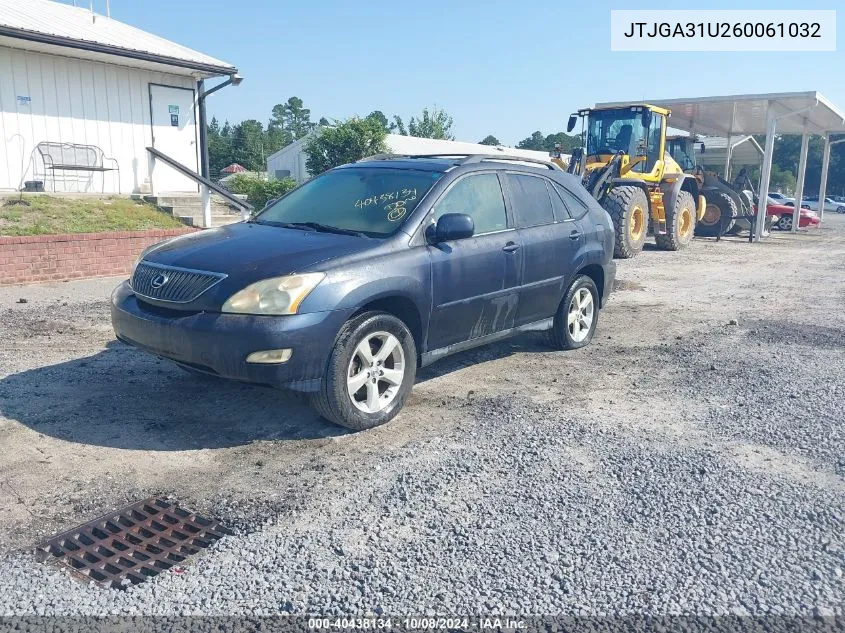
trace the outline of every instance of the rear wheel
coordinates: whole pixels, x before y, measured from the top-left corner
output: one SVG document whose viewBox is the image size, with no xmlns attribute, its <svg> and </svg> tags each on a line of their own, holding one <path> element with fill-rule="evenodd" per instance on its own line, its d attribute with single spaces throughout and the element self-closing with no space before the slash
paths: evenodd
<svg viewBox="0 0 845 633">
<path fill-rule="evenodd" d="M 738 214 L 735 202 L 728 194 L 720 191 L 709 191 L 704 194 L 706 199 L 706 206 L 704 215 L 696 224 L 695 235 L 706 237 L 717 237 L 721 228 L 723 234 L 728 234 L 736 222 L 735 218 Z"/>
<path fill-rule="evenodd" d="M 412 389 L 416 374 L 417 356 L 413 337 L 403 322 L 392 315 L 381 312 L 367 312 L 347 322 L 339 334 L 330 358 L 319 392 L 312 395 L 311 403 L 320 415 L 330 421 L 353 430 L 364 430 L 386 423 L 399 413 Z"/>
<path fill-rule="evenodd" d="M 573 281 L 560 304 L 554 319 L 554 325 L 549 334 L 551 344 L 558 349 L 569 350 L 586 346 L 591 340 L 595 331 L 599 312 L 599 295 L 595 283 L 589 276 L 581 275 Z"/>
<path fill-rule="evenodd" d="M 657 246 L 665 250 L 677 251 L 688 246 L 692 240 L 695 228 L 695 203 L 692 194 L 687 191 L 680 191 L 673 209 L 666 212 L 666 219 L 667 233 L 663 235 L 655 235 Z"/>
<path fill-rule="evenodd" d="M 786 215 L 781 216 L 777 223 L 778 230 L 786 231 L 791 231 L 793 224 L 793 216 L 789 214 L 784 214 Z"/>
<path fill-rule="evenodd" d="M 617 186 L 607 193 L 601 204 L 610 215 L 614 225 L 615 239 L 614 257 L 621 258 L 632 258 L 643 249 L 647 232 L 648 222 L 648 200 L 644 191 L 638 186 Z"/>
</svg>

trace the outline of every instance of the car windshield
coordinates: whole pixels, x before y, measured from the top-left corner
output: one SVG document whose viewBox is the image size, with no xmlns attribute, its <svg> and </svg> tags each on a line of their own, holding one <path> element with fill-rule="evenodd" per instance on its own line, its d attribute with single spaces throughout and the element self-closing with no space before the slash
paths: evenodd
<svg viewBox="0 0 845 633">
<path fill-rule="evenodd" d="M 255 223 L 330 232 L 361 234 L 372 237 L 386 237 L 395 233 L 437 180 L 442 176 L 442 172 L 407 169 L 367 167 L 353 167 L 331 171 L 302 185 L 266 208 L 253 219 Z"/>
<path fill-rule="evenodd" d="M 645 139 L 646 131 L 642 124 L 642 113 L 626 109 L 595 110 L 589 113 L 587 136 L 587 155 L 612 154 L 622 151 L 630 155 L 637 155 L 639 147 Z"/>
</svg>

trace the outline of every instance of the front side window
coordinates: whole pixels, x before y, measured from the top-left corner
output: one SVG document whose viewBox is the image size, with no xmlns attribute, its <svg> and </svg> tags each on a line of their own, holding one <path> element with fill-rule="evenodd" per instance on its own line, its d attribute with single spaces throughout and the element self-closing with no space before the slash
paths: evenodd
<svg viewBox="0 0 845 633">
<path fill-rule="evenodd" d="M 441 172 L 406 169 L 362 167 L 341 169 L 329 172 L 302 185 L 257 215 L 254 221 L 260 224 L 281 225 L 311 225 L 319 229 L 359 232 L 374 237 L 385 237 L 395 233 L 417 206 L 423 197 L 441 176 Z"/>
<path fill-rule="evenodd" d="M 468 215 L 473 218 L 475 235 L 506 229 L 507 225 L 507 220 L 502 190 L 497 176 L 494 172 L 467 176 L 458 181 L 436 204 L 434 210 L 434 220 L 447 213 L 460 213 Z"/>
<path fill-rule="evenodd" d="M 643 173 L 650 173 L 653 169 L 656 161 L 661 158 L 660 151 L 660 145 L 662 136 L 663 118 L 663 114 L 653 113 L 652 120 L 647 135 L 646 156 L 646 160 L 639 163 L 634 170 Z"/>
</svg>

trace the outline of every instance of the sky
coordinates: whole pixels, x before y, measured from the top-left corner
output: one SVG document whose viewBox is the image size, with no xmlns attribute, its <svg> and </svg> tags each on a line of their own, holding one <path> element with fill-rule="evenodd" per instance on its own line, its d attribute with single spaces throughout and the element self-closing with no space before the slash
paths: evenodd
<svg viewBox="0 0 845 633">
<path fill-rule="evenodd" d="M 229 87 L 208 98 L 209 114 L 233 123 L 250 117 L 267 123 L 272 107 L 296 95 L 311 109 L 312 118 L 343 119 L 377 110 L 407 119 L 427 106 L 443 107 L 454 119 L 453 133 L 458 140 L 479 141 L 490 133 L 509 146 L 539 130 L 546 134 L 564 130 L 569 113 L 598 102 L 692 97 L 714 95 L 818 90 L 845 111 L 845 12 L 839 12 L 837 30 L 838 52 L 770 53 L 631 53 L 610 51 L 609 25 L 611 8 L 686 8 L 676 3 L 653 2 L 647 5 L 597 0 L 591 2 L 488 0 L 364 0 L 359 2 L 287 0 L 110 0 L 112 17 L 238 66 L 244 81 L 239 87 Z M 708 1 L 706 9 L 836 9 L 844 5 L 829 1 L 803 3 L 748 0 L 738 7 L 736 2 Z M 96 10 L 104 14 L 106 0 L 94 0 Z M 80 6 L 88 6 L 89 0 L 76 0 Z"/>
</svg>

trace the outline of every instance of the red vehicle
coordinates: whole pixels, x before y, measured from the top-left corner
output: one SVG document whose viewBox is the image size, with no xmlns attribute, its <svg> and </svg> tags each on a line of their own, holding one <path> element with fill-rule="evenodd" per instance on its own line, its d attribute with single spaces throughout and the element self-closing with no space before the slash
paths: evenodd
<svg viewBox="0 0 845 633">
<path fill-rule="evenodd" d="M 781 230 L 787 231 L 792 229 L 793 221 L 794 206 L 790 206 L 777 204 L 769 197 L 767 208 L 767 217 L 771 218 L 772 226 Z M 800 210 L 799 228 L 811 228 L 819 226 L 820 220 L 816 212 L 810 210 L 802 207 Z M 755 204 L 755 213 L 757 208 Z"/>
</svg>

